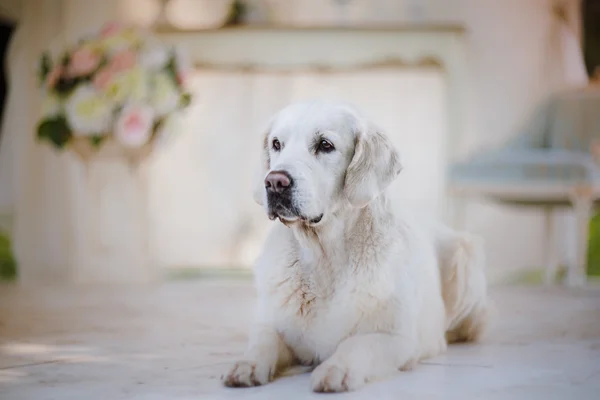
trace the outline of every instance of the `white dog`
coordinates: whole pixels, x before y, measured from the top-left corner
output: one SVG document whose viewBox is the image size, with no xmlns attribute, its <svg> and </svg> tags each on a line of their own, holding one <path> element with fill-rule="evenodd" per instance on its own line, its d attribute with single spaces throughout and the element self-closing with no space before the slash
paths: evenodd
<svg viewBox="0 0 600 400">
<path fill-rule="evenodd" d="M 254 196 L 271 218 L 280 220 L 270 234 L 255 268 L 258 303 L 247 352 L 224 378 L 224 384 L 231 387 L 265 385 L 284 369 L 295 364 L 315 366 L 311 376 L 312 390 L 319 392 L 353 391 L 371 380 L 413 367 L 418 361 L 445 352 L 448 342 L 473 340 L 479 337 L 484 327 L 487 307 L 487 294 L 482 247 L 479 239 L 434 223 L 422 221 L 417 222 L 393 209 L 384 192 L 402 169 L 398 153 L 383 132 L 348 105 L 321 101 L 295 103 L 279 112 L 271 121 L 265 137 L 261 179 Z"/>
</svg>

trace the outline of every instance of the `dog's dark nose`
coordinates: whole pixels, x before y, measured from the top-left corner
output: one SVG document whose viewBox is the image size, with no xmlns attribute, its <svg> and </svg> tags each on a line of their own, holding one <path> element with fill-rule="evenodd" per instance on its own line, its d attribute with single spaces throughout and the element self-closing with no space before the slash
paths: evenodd
<svg viewBox="0 0 600 400">
<path fill-rule="evenodd" d="M 289 174 L 283 171 L 272 171 L 266 176 L 265 181 L 265 186 L 268 192 L 272 192 L 281 193 L 288 189 L 292 186 L 292 180 Z"/>
</svg>

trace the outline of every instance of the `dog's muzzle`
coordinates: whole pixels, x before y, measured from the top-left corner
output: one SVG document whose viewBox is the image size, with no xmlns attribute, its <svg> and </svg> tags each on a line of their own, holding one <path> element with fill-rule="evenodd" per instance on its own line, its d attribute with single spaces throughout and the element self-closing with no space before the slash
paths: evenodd
<svg viewBox="0 0 600 400">
<path fill-rule="evenodd" d="M 290 220 L 298 218 L 298 213 L 296 208 L 293 203 L 293 196 L 294 182 L 291 176 L 285 171 L 270 171 L 264 181 L 265 187 L 267 194 L 267 200 L 270 220 L 278 217 Z"/>
<path fill-rule="evenodd" d="M 294 202 L 294 181 L 287 171 L 272 171 L 267 176 L 264 182 L 267 193 L 268 215 L 271 220 L 278 218 L 283 222 L 292 222 L 298 220 L 309 225 L 315 225 L 322 221 L 323 213 L 316 217 L 308 217 L 303 215 Z"/>
</svg>

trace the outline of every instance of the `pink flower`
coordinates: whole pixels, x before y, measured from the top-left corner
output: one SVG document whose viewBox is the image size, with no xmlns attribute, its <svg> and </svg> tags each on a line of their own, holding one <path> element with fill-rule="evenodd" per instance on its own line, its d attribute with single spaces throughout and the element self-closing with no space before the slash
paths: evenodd
<svg viewBox="0 0 600 400">
<path fill-rule="evenodd" d="M 188 73 L 183 71 L 178 71 L 176 75 L 176 79 L 178 84 L 181 86 L 185 86 L 187 81 L 188 81 Z"/>
<path fill-rule="evenodd" d="M 122 50 L 115 54 L 112 58 L 110 62 L 110 69 L 115 73 L 121 72 L 129 69 L 135 66 L 137 59 L 136 55 L 132 50 L 126 49 L 127 50 Z"/>
<path fill-rule="evenodd" d="M 46 80 L 46 87 L 49 88 L 54 88 L 56 84 L 60 78 L 64 70 L 64 68 L 60 65 L 56 65 L 48 74 Z"/>
<path fill-rule="evenodd" d="M 116 22 L 110 22 L 106 24 L 105 24 L 101 30 L 100 32 L 100 36 L 104 38 L 116 35 L 117 34 L 123 30 L 123 26 L 120 23 Z"/>
<path fill-rule="evenodd" d="M 113 77 L 113 71 L 109 68 L 104 68 L 99 71 L 96 74 L 93 79 L 93 84 L 96 89 L 100 90 L 104 90 L 111 81 L 112 81 Z"/>
<path fill-rule="evenodd" d="M 98 66 L 101 60 L 100 56 L 90 49 L 83 47 L 85 48 L 80 48 L 74 51 L 71 57 L 68 67 L 68 75 L 71 77 L 78 77 L 88 75 L 92 73 Z"/>
<path fill-rule="evenodd" d="M 149 106 L 129 105 L 123 109 L 116 122 L 115 133 L 117 139 L 124 147 L 136 148 L 145 145 L 151 137 L 153 124 L 154 115 L 152 110 Z"/>
<path fill-rule="evenodd" d="M 187 82 L 190 72 L 191 68 L 190 67 L 190 63 L 186 53 L 181 52 L 180 50 L 176 50 L 176 69 L 177 67 L 176 76 L 177 81 L 182 87 Z"/>
</svg>

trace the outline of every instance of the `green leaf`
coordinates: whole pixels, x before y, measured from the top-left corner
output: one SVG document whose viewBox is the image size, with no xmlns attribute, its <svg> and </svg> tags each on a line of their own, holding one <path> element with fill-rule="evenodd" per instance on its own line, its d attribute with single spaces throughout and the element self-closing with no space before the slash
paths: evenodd
<svg viewBox="0 0 600 400">
<path fill-rule="evenodd" d="M 81 81 L 83 80 L 79 78 L 73 79 L 62 77 L 58 80 L 55 86 L 55 91 L 61 96 L 68 96 L 78 85 Z"/>
<path fill-rule="evenodd" d="M 179 84 L 177 80 L 177 71 L 175 54 L 173 53 L 169 59 L 169 61 L 166 66 L 165 68 L 167 73 L 171 78 L 174 84 L 175 84 L 178 88 Z"/>
<path fill-rule="evenodd" d="M 160 130 L 165 121 L 165 119 L 163 118 L 161 119 L 156 120 L 153 124 L 152 132 L 155 133 Z"/>
<path fill-rule="evenodd" d="M 104 140 L 105 140 L 106 136 L 105 136 L 98 134 L 90 137 L 90 139 L 91 143 L 94 148 L 98 149 Z"/>
<path fill-rule="evenodd" d="M 65 52 L 62 56 L 61 61 L 61 63 L 63 67 L 67 67 L 69 65 L 70 61 L 70 57 L 69 53 Z"/>
<path fill-rule="evenodd" d="M 0 280 L 14 280 L 17 275 L 17 265 L 12 252 L 12 248 L 10 239 L 8 235 L 0 231 Z"/>
<path fill-rule="evenodd" d="M 60 116 L 44 120 L 38 125 L 38 138 L 48 140 L 55 145 L 56 148 L 62 149 L 67 142 L 71 139 L 72 133 L 65 118 Z"/>
<path fill-rule="evenodd" d="M 40 61 L 40 65 L 39 74 L 40 83 L 43 83 L 46 79 L 48 75 L 52 68 L 52 61 L 50 56 L 48 52 L 44 52 L 41 57 Z"/>
<path fill-rule="evenodd" d="M 52 121 L 48 119 L 42 121 L 38 124 L 37 133 L 38 139 L 46 139 L 49 137 L 51 128 L 52 126 Z"/>
<path fill-rule="evenodd" d="M 587 270 L 588 276 L 600 276 L 600 213 L 599 213 L 593 217 L 590 222 L 590 226 L 587 261 Z"/>
<path fill-rule="evenodd" d="M 192 95 L 189 93 L 183 93 L 180 100 L 180 105 L 183 109 L 184 108 L 188 107 L 191 103 L 192 99 Z"/>
<path fill-rule="evenodd" d="M 230 9 L 224 26 L 240 25 L 239 24 L 243 23 L 244 19 L 246 16 L 248 11 L 247 6 L 245 2 L 241 0 L 236 0 L 231 3 Z"/>
</svg>

